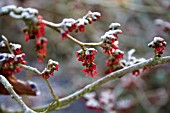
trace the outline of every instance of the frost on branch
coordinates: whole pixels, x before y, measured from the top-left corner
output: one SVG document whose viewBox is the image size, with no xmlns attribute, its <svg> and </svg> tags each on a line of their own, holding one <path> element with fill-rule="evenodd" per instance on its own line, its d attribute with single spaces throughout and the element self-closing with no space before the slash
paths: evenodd
<svg viewBox="0 0 170 113">
<path fill-rule="evenodd" d="M 26 42 L 32 39 L 35 40 L 35 49 L 37 53 L 38 61 L 41 62 L 43 61 L 46 55 L 47 50 L 46 49 L 47 39 L 43 37 L 45 34 L 45 26 L 46 26 L 44 22 L 43 21 L 43 17 L 39 15 L 38 14 L 38 10 L 31 8 L 29 8 L 17 7 L 13 5 L 8 5 L 10 6 L 5 6 L 0 9 L 0 16 L 3 15 L 8 15 L 16 19 L 22 19 L 24 22 L 26 26 L 23 30 L 25 36 L 25 40 Z"/>
<path fill-rule="evenodd" d="M 96 50 L 93 48 L 85 48 L 87 49 L 83 50 L 82 49 L 76 52 L 76 56 L 79 62 L 80 61 L 81 61 L 83 66 L 87 67 L 85 68 L 81 71 L 85 73 L 85 75 L 90 75 L 91 77 L 95 77 L 93 76 L 97 73 L 96 70 L 96 64 L 94 63 L 95 55 L 96 53 L 97 55 L 97 50 Z"/>
<path fill-rule="evenodd" d="M 111 23 L 110 27 L 109 25 L 110 30 L 114 30 L 118 29 L 121 25 L 118 23 Z"/>
<path fill-rule="evenodd" d="M 60 27 L 58 28 L 60 32 L 62 35 L 62 40 L 63 40 L 68 37 L 67 36 L 68 33 L 74 31 L 72 30 L 83 32 L 85 32 L 85 28 L 84 26 L 88 24 L 91 24 L 92 22 L 98 20 L 96 19 L 100 19 L 101 15 L 99 12 L 92 12 L 90 10 L 88 14 L 83 17 L 76 20 L 72 18 L 70 18 L 62 19 L 64 20 L 60 23 L 59 24 Z"/>
<path fill-rule="evenodd" d="M 164 49 L 165 51 L 166 43 L 163 38 L 159 37 L 154 37 L 154 40 L 148 44 L 149 47 L 154 48 L 155 56 L 156 57 L 161 57 L 161 54 L 162 56 Z"/>
<path fill-rule="evenodd" d="M 7 5 L 9 6 L 5 6 L 0 9 L 0 14 L 3 15 L 10 15 L 12 17 L 19 19 L 30 19 L 34 20 L 35 18 L 34 17 L 38 14 L 38 10 L 31 8 L 16 7 L 15 5 Z"/>
</svg>

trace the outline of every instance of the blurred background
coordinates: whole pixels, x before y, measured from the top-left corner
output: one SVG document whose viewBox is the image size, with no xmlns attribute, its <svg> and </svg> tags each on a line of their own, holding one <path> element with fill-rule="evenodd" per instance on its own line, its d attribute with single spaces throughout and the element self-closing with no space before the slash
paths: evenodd
<svg viewBox="0 0 170 113">
<path fill-rule="evenodd" d="M 43 16 L 45 20 L 51 21 L 57 23 L 61 22 L 65 18 L 72 18 L 77 19 L 84 16 L 89 11 L 96 11 L 101 13 L 102 18 L 91 25 L 86 25 L 86 33 L 71 33 L 72 36 L 83 42 L 99 42 L 102 35 L 107 31 L 109 26 L 112 22 L 116 22 L 120 23 L 123 34 L 119 36 L 119 47 L 126 53 L 131 49 L 135 49 L 136 51 L 134 55 L 138 58 L 142 57 L 147 59 L 154 56 L 153 49 L 148 48 L 147 44 L 152 40 L 154 36 L 161 36 L 168 43 L 164 55 L 170 55 L 170 22 L 170 0 L 35 0 L 0 0 L 0 7 L 7 5 L 13 5 L 25 7 L 31 7 L 39 10 L 39 14 Z M 34 50 L 34 42 L 30 40 L 27 44 L 24 40 L 24 35 L 21 30 L 24 26 L 24 22 L 20 20 L 16 20 L 8 16 L 0 17 L 0 34 L 4 35 L 12 42 L 21 44 L 23 52 L 26 53 L 26 60 L 28 65 L 35 67 L 41 71 L 44 69 L 47 63 L 48 59 L 52 59 L 60 63 L 60 67 L 59 71 L 55 73 L 55 76 L 50 78 L 49 80 L 57 96 L 62 97 L 66 96 L 105 75 L 105 71 L 107 68 L 105 65 L 106 56 L 103 52 L 101 48 L 96 48 L 98 51 L 95 61 L 97 65 L 97 76 L 93 78 L 85 76 L 81 71 L 83 68 L 80 62 L 77 61 L 75 52 L 81 48 L 68 39 L 61 41 L 61 35 L 53 30 L 46 27 L 46 32 L 45 36 L 48 40 L 48 52 L 44 62 L 40 63 L 37 62 L 36 53 Z M 96 90 L 97 94 L 98 95 L 107 90 L 111 91 L 116 101 L 109 104 L 116 106 L 114 109 L 110 110 L 107 109 L 103 110 L 89 110 L 85 105 L 86 101 L 83 99 L 77 100 L 68 107 L 56 112 L 61 113 L 108 113 L 170 113 L 170 79 L 169 72 L 170 64 L 164 64 L 150 69 L 143 73 L 138 78 L 130 74 L 118 80 L 111 81 Z M 45 105 L 52 102 L 52 97 L 44 80 L 39 76 L 31 72 L 23 70 L 21 73 L 16 75 L 18 79 L 34 81 L 38 85 L 41 92 L 40 96 L 32 97 L 22 96 L 27 105 L 31 107 L 36 107 Z M 0 106 L 9 110 L 17 110 L 19 107 L 14 100 L 7 96 L 0 95 Z M 155 20 L 157 19 L 161 19 L 162 24 Z"/>
</svg>

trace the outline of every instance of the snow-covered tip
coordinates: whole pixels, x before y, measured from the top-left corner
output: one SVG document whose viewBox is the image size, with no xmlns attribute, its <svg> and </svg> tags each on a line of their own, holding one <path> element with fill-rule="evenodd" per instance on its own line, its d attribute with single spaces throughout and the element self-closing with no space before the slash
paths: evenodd
<svg viewBox="0 0 170 113">
<path fill-rule="evenodd" d="M 35 17 L 33 15 L 29 15 L 31 14 L 27 12 L 22 12 L 21 17 L 22 18 L 29 19 Z M 12 16 L 11 13 L 12 14 L 11 12 L 10 14 L 10 16 Z M 15 18 L 17 18 L 16 15 Z M 13 17 L 15 16 L 13 15 L 13 16 Z"/>
<path fill-rule="evenodd" d="M 67 18 L 63 19 L 63 21 L 59 24 L 60 28 L 59 27 L 60 31 L 60 32 L 62 35 L 62 39 L 67 38 L 67 36 L 68 32 L 72 32 L 75 28 L 76 30 L 76 26 L 75 23 L 76 25 L 76 20 L 75 20 L 72 18 Z"/>
<path fill-rule="evenodd" d="M 153 41 L 148 44 L 148 47 L 153 47 L 154 49 L 155 46 L 166 46 L 167 43 L 165 42 L 163 38 L 159 37 L 154 37 Z M 158 45 L 158 44 L 159 44 L 160 45 Z"/>
<path fill-rule="evenodd" d="M 101 18 L 101 13 L 97 12 L 91 12 L 91 16 L 93 20 L 96 20 Z"/>
<path fill-rule="evenodd" d="M 121 50 L 119 49 L 116 49 L 115 52 L 116 55 L 123 54 L 125 53 Z"/>
<path fill-rule="evenodd" d="M 101 40 L 107 43 L 108 42 L 110 42 L 110 40 L 114 40 L 115 42 L 117 39 L 118 38 L 113 35 L 109 34 L 104 34 L 106 35 L 101 36 Z"/>
<path fill-rule="evenodd" d="M 56 61 L 54 61 L 50 59 L 48 62 L 48 65 L 58 65 L 60 64 Z"/>
<path fill-rule="evenodd" d="M 12 46 L 13 50 L 16 50 L 21 48 L 22 46 L 19 44 L 10 43 L 10 46 Z"/>
<path fill-rule="evenodd" d="M 81 49 L 76 52 L 78 53 L 82 53 L 84 51 Z"/>
<path fill-rule="evenodd" d="M 122 30 L 118 29 L 114 30 L 110 30 L 104 34 L 106 34 L 106 35 L 110 34 L 113 35 L 118 34 L 122 34 Z"/>
<path fill-rule="evenodd" d="M 77 21 L 77 25 L 76 23 L 77 26 L 83 25 L 84 27 L 84 25 L 89 23 L 88 20 L 83 18 L 79 18 Z"/>
<path fill-rule="evenodd" d="M 77 22 L 72 18 L 67 18 L 63 19 L 63 20 L 61 24 L 62 26 L 66 26 L 71 27 L 72 25 L 73 24 Z"/>
<path fill-rule="evenodd" d="M 148 46 L 149 47 L 153 47 L 154 46 L 154 42 L 153 41 L 149 43 Z"/>
<path fill-rule="evenodd" d="M 8 13 L 8 12 L 17 8 L 15 5 L 7 5 L 9 6 L 5 6 L 0 9 L 0 12 L 4 13 Z"/>
<path fill-rule="evenodd" d="M 97 52 L 97 50 L 93 48 L 86 48 L 85 54 L 87 55 L 90 54 L 96 54 Z"/>
<path fill-rule="evenodd" d="M 7 58 L 14 58 L 14 55 L 7 53 L 0 53 L 0 61 L 3 61 Z"/>
<path fill-rule="evenodd" d="M 163 52 L 165 49 L 167 43 L 165 42 L 163 38 L 159 37 L 155 37 L 153 41 L 148 44 L 148 46 L 154 48 L 155 56 L 156 57 L 162 57 L 160 56 L 164 53 Z"/>
<path fill-rule="evenodd" d="M 15 9 L 15 13 L 20 13 L 25 9 L 23 7 L 19 7 Z"/>
<path fill-rule="evenodd" d="M 156 42 L 160 42 L 164 41 L 164 39 L 160 37 L 154 37 L 154 40 L 152 41 Z"/>
<path fill-rule="evenodd" d="M 122 34 L 122 30 L 118 29 L 117 29 L 113 31 L 114 33 L 112 34 Z"/>
<path fill-rule="evenodd" d="M 27 55 L 24 53 L 20 54 L 19 54 L 15 56 L 15 60 L 17 61 L 18 59 L 23 57 Z"/>
<path fill-rule="evenodd" d="M 118 38 L 117 34 L 122 34 L 122 31 L 119 29 L 115 30 L 110 30 L 106 32 L 102 37 L 101 35 L 101 40 L 105 41 L 107 39 L 114 39 L 116 41 Z"/>
<path fill-rule="evenodd" d="M 59 63 L 56 61 L 54 61 L 50 59 L 48 62 L 47 68 L 50 70 L 54 70 L 58 71 L 59 69 Z"/>
<path fill-rule="evenodd" d="M 110 30 L 114 30 L 119 28 L 121 25 L 118 23 L 111 23 L 111 25 L 109 27 Z"/>
<path fill-rule="evenodd" d="M 24 11 L 26 11 L 30 13 L 31 14 L 38 14 L 38 10 L 37 9 L 29 8 L 25 8 Z"/>
</svg>

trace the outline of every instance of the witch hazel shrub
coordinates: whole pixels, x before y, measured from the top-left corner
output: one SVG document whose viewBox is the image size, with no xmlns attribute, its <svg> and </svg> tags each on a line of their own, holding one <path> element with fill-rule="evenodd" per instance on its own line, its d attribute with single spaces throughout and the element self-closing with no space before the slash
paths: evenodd
<svg viewBox="0 0 170 113">
<path fill-rule="evenodd" d="M 54 72 L 61 70 L 58 68 L 63 66 L 58 63 L 61 61 L 56 61 L 49 59 L 47 64 L 43 71 L 39 71 L 39 70 L 33 67 L 27 65 L 25 59 L 24 61 L 24 56 L 30 53 L 22 53 L 21 46 L 20 44 L 15 44 L 8 41 L 4 35 L 1 36 L 2 40 L 0 43 L 0 47 L 8 49 L 8 52 L 0 52 L 0 74 L 5 77 L 9 76 L 13 76 L 18 73 L 20 73 L 23 68 L 27 70 L 32 71 L 44 79 L 47 84 L 54 101 L 44 107 L 37 108 L 35 111 L 40 112 L 47 112 L 65 107 L 65 105 L 70 103 L 84 96 L 86 101 L 85 106 L 91 109 L 99 110 L 103 110 L 107 112 L 112 113 L 117 111 L 127 113 L 129 113 L 137 104 L 134 97 L 128 96 L 121 98 L 121 95 L 126 89 L 136 87 L 138 86 L 136 81 L 138 80 L 133 77 L 138 78 L 140 74 L 147 70 L 156 65 L 165 63 L 170 62 L 170 57 L 161 57 L 166 48 L 167 43 L 163 38 L 159 37 L 154 37 L 152 41 L 147 45 L 151 48 L 153 48 L 154 53 L 154 57 L 148 60 L 144 58 L 138 58 L 134 56 L 135 49 L 132 49 L 127 52 L 123 51 L 119 45 L 119 39 L 123 33 L 120 23 L 111 23 L 108 27 L 109 30 L 105 32 L 102 36 L 98 37 L 99 42 L 91 42 L 85 43 L 80 41 L 68 33 L 75 32 L 86 32 L 86 26 L 91 24 L 101 18 L 101 14 L 98 12 L 94 12 L 90 11 L 84 16 L 78 19 L 68 18 L 63 19 L 60 23 L 56 23 L 45 20 L 39 13 L 37 9 L 29 8 L 17 7 L 13 5 L 5 6 L 0 8 L 0 17 L 7 15 L 15 19 L 21 20 L 25 23 L 25 27 L 23 29 L 23 37 L 27 43 L 31 41 L 34 43 L 34 50 L 37 54 L 37 59 L 39 63 L 43 62 L 47 55 L 47 51 L 48 39 L 53 38 L 45 35 L 46 31 L 46 27 L 50 28 L 54 30 L 60 34 L 57 38 L 61 38 L 63 42 L 66 40 L 70 40 L 70 44 L 71 43 L 78 45 L 80 49 L 75 52 L 77 60 L 81 63 L 83 67 L 82 71 L 84 75 L 90 77 L 91 79 L 95 78 L 97 73 L 100 75 L 97 71 L 97 66 L 95 62 L 96 55 L 100 55 L 102 51 L 106 55 L 105 64 L 104 64 L 107 68 L 104 76 L 90 84 L 70 95 L 62 98 L 58 98 L 48 80 L 49 78 L 54 76 Z M 129 73 L 130 75 L 121 80 L 119 84 L 103 88 L 105 89 L 98 93 L 97 94 L 94 90 L 104 84 L 114 79 L 120 78 L 124 76 Z M 165 22 L 161 20 L 157 20 L 156 23 L 164 28 L 165 32 L 169 32 L 169 23 Z"/>
</svg>

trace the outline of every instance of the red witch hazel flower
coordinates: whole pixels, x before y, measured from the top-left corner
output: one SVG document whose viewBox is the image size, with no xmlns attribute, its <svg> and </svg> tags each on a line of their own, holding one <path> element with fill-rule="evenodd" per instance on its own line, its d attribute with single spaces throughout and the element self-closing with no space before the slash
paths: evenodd
<svg viewBox="0 0 170 113">
<path fill-rule="evenodd" d="M 38 25 L 35 23 L 31 23 L 34 25 L 29 25 L 28 23 L 27 27 L 24 28 L 23 31 L 25 35 L 25 41 L 29 41 L 31 39 L 35 39 L 43 37 L 45 34 L 45 26 L 46 26 L 44 22 L 42 21 L 43 19 L 43 17 L 39 15 L 37 18 L 39 22 Z"/>
<path fill-rule="evenodd" d="M 26 61 L 22 58 L 26 55 L 25 54 L 11 55 L 13 54 L 5 53 L 0 53 L 0 60 L 1 64 L 0 69 L 0 74 L 5 75 L 11 75 L 17 73 L 19 73 L 20 72 L 22 67 L 18 66 L 18 64 L 26 64 Z"/>
<path fill-rule="evenodd" d="M 57 72 L 59 69 L 59 63 L 50 59 L 48 62 L 47 66 L 43 71 L 41 74 L 42 77 L 46 79 L 50 78 L 49 77 L 54 75 L 54 71 L 56 70 Z"/>
<path fill-rule="evenodd" d="M 107 74 L 117 70 L 120 69 L 124 68 L 123 67 L 122 62 L 121 64 L 121 59 L 125 58 L 124 57 L 124 52 L 118 49 L 117 49 L 113 52 L 112 53 L 106 61 L 106 66 L 109 66 L 109 68 L 106 72 Z"/>
<path fill-rule="evenodd" d="M 48 42 L 46 38 L 42 37 L 45 35 L 45 26 L 46 26 L 44 22 L 43 21 L 43 17 L 39 15 L 37 18 L 38 20 L 38 24 L 33 23 L 33 25 L 28 25 L 30 24 L 26 25 L 29 27 L 27 27 L 23 30 L 25 35 L 25 41 L 29 41 L 30 39 L 34 39 L 36 43 L 35 47 L 36 53 L 37 51 L 38 62 L 42 62 L 44 59 L 46 55 L 47 51 L 46 47 L 47 43 Z"/>
<path fill-rule="evenodd" d="M 109 55 L 112 54 L 113 50 L 119 49 L 118 48 L 118 43 L 117 38 L 118 40 L 118 34 L 122 34 L 122 31 L 119 29 L 117 28 L 121 26 L 120 25 L 119 23 L 113 23 L 109 26 L 110 30 L 106 32 L 102 37 L 101 35 L 101 41 L 103 41 L 102 47 L 105 53 Z"/>
<path fill-rule="evenodd" d="M 59 28 L 60 32 L 62 35 L 62 39 L 63 41 L 66 37 L 67 39 L 67 36 L 68 32 L 72 32 L 75 28 L 76 30 L 76 20 L 75 20 L 71 18 L 65 18 L 67 19 L 63 19 L 63 21 L 58 25 L 62 26 Z"/>
<path fill-rule="evenodd" d="M 99 12 L 90 12 L 82 18 L 80 18 L 76 20 L 72 18 L 69 18 L 63 19 L 63 21 L 57 25 L 59 25 L 59 28 L 58 28 L 60 32 L 62 35 L 62 39 L 63 41 L 66 37 L 67 39 L 67 35 L 70 31 L 71 32 L 75 30 L 76 31 L 85 32 L 85 25 L 93 23 L 91 22 L 93 21 L 97 21 L 95 20 L 100 19 L 101 15 Z"/>
<path fill-rule="evenodd" d="M 164 49 L 165 51 L 166 43 L 163 38 L 159 37 L 154 37 L 154 40 L 148 44 L 148 46 L 154 48 L 155 56 L 156 57 L 161 57 L 161 54 L 162 56 Z"/>
<path fill-rule="evenodd" d="M 11 48 L 15 55 L 17 55 L 21 53 L 21 45 L 19 44 L 9 43 L 10 48 Z M 6 45 L 4 41 L 1 41 L 0 43 L 0 47 L 6 47 Z"/>
<path fill-rule="evenodd" d="M 21 53 L 21 45 L 20 44 L 16 44 L 10 43 L 10 47 L 13 51 L 15 55 L 17 55 Z"/>
<path fill-rule="evenodd" d="M 0 74 L 4 75 L 8 76 L 6 75 L 11 75 L 17 73 L 19 73 L 20 72 L 22 67 L 21 67 L 17 64 L 26 64 L 26 61 L 22 58 L 26 55 L 23 53 L 21 55 L 21 45 L 17 44 L 10 43 L 9 46 L 12 51 L 15 54 L 10 53 L 12 54 L 8 53 L 0 53 Z M 4 40 L 0 42 L 0 47 L 7 47 L 5 41 L 6 40 Z M 6 39 L 3 35 L 2 37 L 5 39 Z"/>
<path fill-rule="evenodd" d="M 106 72 L 106 74 L 110 73 L 119 69 L 123 68 L 123 66 L 120 62 L 122 58 L 123 60 L 124 54 L 124 52 L 120 50 L 118 44 L 119 44 L 118 39 L 118 34 L 122 34 L 122 31 L 119 29 L 118 29 L 121 25 L 118 23 L 113 23 L 109 26 L 110 30 L 106 32 L 102 37 L 101 35 L 101 41 L 103 42 L 102 47 L 104 51 L 104 54 L 105 52 L 108 56 L 108 59 L 106 61 L 106 65 L 110 67 L 109 68 Z"/>
<path fill-rule="evenodd" d="M 46 38 L 39 38 L 41 39 L 37 39 L 36 42 L 35 49 L 38 54 L 37 55 L 38 59 L 37 57 L 38 61 L 38 62 L 42 62 L 44 59 L 46 55 L 47 49 L 46 48 L 48 41 Z"/>
<path fill-rule="evenodd" d="M 39 15 L 37 18 L 38 18 L 39 22 L 38 28 L 38 32 L 36 36 L 38 38 L 39 36 L 39 38 L 45 35 L 45 26 L 46 26 L 44 22 L 43 21 L 43 17 Z"/>
<path fill-rule="evenodd" d="M 94 63 L 95 55 L 96 53 L 97 55 L 97 50 L 96 50 L 93 48 L 86 48 L 84 52 L 82 49 L 76 52 L 76 56 L 78 59 L 78 61 L 81 61 L 83 66 L 87 67 L 85 68 L 81 71 L 85 73 L 85 75 L 90 75 L 91 77 L 95 77 L 93 76 L 97 73 L 96 70 L 96 64 Z"/>
</svg>

